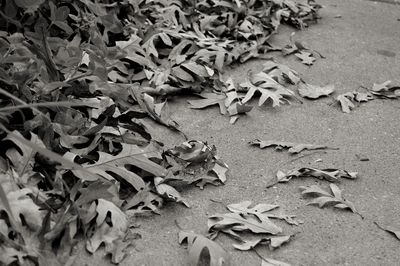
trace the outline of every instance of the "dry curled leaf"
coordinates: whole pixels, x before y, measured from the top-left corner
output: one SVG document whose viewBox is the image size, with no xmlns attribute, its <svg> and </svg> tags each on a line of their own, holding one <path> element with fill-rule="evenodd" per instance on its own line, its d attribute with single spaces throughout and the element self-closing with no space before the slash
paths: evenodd
<svg viewBox="0 0 400 266">
<path fill-rule="evenodd" d="M 155 177 L 157 178 L 154 178 L 154 182 L 157 193 L 161 196 L 173 201 L 184 204 L 186 207 L 190 207 L 189 203 L 185 200 L 175 188 L 167 184 L 163 183 L 163 178 L 159 177 Z"/>
<path fill-rule="evenodd" d="M 313 64 L 316 59 L 315 58 L 312 53 L 303 51 L 299 51 L 301 52 L 295 54 L 295 56 L 299 58 L 303 64 L 304 64 L 309 66 Z"/>
<path fill-rule="evenodd" d="M 108 180 L 121 179 L 132 186 L 132 187 L 138 191 L 145 187 L 145 183 L 142 178 L 142 177 L 126 168 L 132 165 L 148 172 L 156 176 L 164 176 L 167 174 L 167 170 L 149 159 L 143 149 L 142 149 L 135 145 L 123 144 L 121 152 L 117 155 L 113 155 L 103 152 L 98 152 L 99 157 L 96 163 L 92 164 L 87 164 L 83 166 L 85 170 L 89 171 L 91 173 L 96 174 Z M 73 170 L 72 172 L 79 178 L 83 180 L 87 179 L 86 173 L 80 170 Z"/>
<path fill-rule="evenodd" d="M 253 215 L 260 220 L 271 218 L 272 219 L 278 219 L 285 220 L 289 224 L 294 225 L 298 225 L 302 221 L 297 221 L 293 218 L 297 217 L 294 215 L 287 215 L 279 213 L 273 213 L 270 211 L 276 210 L 280 205 L 268 204 L 263 203 L 255 205 L 254 207 L 250 207 L 253 203 L 250 201 L 244 201 L 236 204 L 231 204 L 227 206 L 228 210 L 234 213 L 238 213 L 242 215 Z"/>
<path fill-rule="evenodd" d="M 285 84 L 283 83 L 288 82 L 295 85 L 299 83 L 301 79 L 300 78 L 298 73 L 287 66 L 282 64 L 279 64 L 272 60 L 268 60 L 267 62 L 263 64 L 263 71 L 268 74 L 270 75 L 277 80 L 280 84 Z"/>
<path fill-rule="evenodd" d="M 354 99 L 354 95 L 352 92 L 348 92 L 337 96 L 336 100 L 340 103 L 341 108 L 343 112 L 348 113 L 355 107 L 354 103 L 351 101 Z"/>
<path fill-rule="evenodd" d="M 219 232 L 223 232 L 231 235 L 235 237 L 237 236 L 236 232 L 246 231 L 258 234 L 262 233 L 265 234 L 277 234 L 282 232 L 282 229 L 273 223 L 269 219 L 265 218 L 261 220 L 257 218 L 252 215 L 242 215 L 238 213 L 228 213 L 224 214 L 218 214 L 208 217 L 208 228 L 209 232 L 216 236 Z"/>
<path fill-rule="evenodd" d="M 222 266 L 230 264 L 230 258 L 228 253 L 219 245 L 215 242 L 201 235 L 192 232 L 180 231 L 178 240 L 180 244 L 187 244 L 189 251 L 188 265 L 198 265 L 198 262 L 201 261 L 203 256 L 209 256 L 209 260 L 208 265 L 213 266 Z"/>
<path fill-rule="evenodd" d="M 358 172 L 349 172 L 345 170 L 339 169 L 322 169 L 310 168 L 307 167 L 288 171 L 287 173 L 280 171 L 277 172 L 276 176 L 267 187 L 269 187 L 277 183 L 284 183 L 290 181 L 294 177 L 312 177 L 331 182 L 340 182 L 339 178 L 354 179 L 358 177 Z"/>
<path fill-rule="evenodd" d="M 397 238 L 399 241 L 400 239 L 400 229 L 398 228 L 392 227 L 394 226 L 383 225 L 377 222 L 374 222 L 379 228 L 391 234 Z"/>
<path fill-rule="evenodd" d="M 206 108 L 213 105 L 219 105 L 220 111 L 220 113 L 224 115 L 227 113 L 227 109 L 225 105 L 225 99 L 227 98 L 226 95 L 222 94 L 214 93 L 209 93 L 205 92 L 201 94 L 198 95 L 204 99 L 196 100 L 189 100 L 190 108 L 195 109 L 201 109 Z"/>
<path fill-rule="evenodd" d="M 201 109 L 209 107 L 209 106 L 218 105 L 222 115 L 228 114 L 231 118 L 232 125 L 236 121 L 239 116 L 248 112 L 252 110 L 252 106 L 246 104 L 242 102 L 241 97 L 237 92 L 232 78 L 230 78 L 226 81 L 225 88 L 220 92 L 204 92 L 197 95 L 203 98 L 199 100 L 189 100 L 190 108 L 195 109 Z"/>
<path fill-rule="evenodd" d="M 256 92 L 262 93 L 261 94 L 258 105 L 261 106 L 268 100 L 270 100 L 272 104 L 272 107 L 277 107 L 286 102 L 289 102 L 288 98 L 294 95 L 292 91 L 284 87 L 276 81 L 268 74 L 264 72 L 260 72 L 256 74 L 251 74 L 249 79 L 245 82 L 239 85 L 247 91 L 247 93 L 241 102 L 245 103 L 252 99 Z"/>
<path fill-rule="evenodd" d="M 25 223 L 31 230 L 36 231 L 40 229 L 42 225 L 42 221 L 45 213 L 40 207 L 36 205 L 29 195 L 34 196 L 32 190 L 28 188 L 23 188 L 15 191 L 11 191 L 6 195 L 10 209 L 9 211 L 1 200 L 0 203 L 0 210 L 7 211 L 8 215 L 13 216 L 13 219 L 21 226 Z M 17 230 L 19 228 L 13 228 Z"/>
<path fill-rule="evenodd" d="M 300 83 L 298 90 L 300 95 L 305 98 L 315 99 L 332 94 L 335 90 L 335 86 L 330 84 L 322 87 L 310 84 L 304 83 Z"/>
<path fill-rule="evenodd" d="M 374 82 L 372 89 L 371 88 L 371 93 L 375 96 L 381 98 L 395 99 L 400 97 L 400 86 L 392 85 L 390 80 L 389 80 L 379 84 L 375 84 Z"/>
<path fill-rule="evenodd" d="M 307 205 L 317 205 L 321 208 L 328 206 L 333 206 L 340 209 L 347 209 L 355 213 L 359 214 L 356 209 L 353 203 L 347 200 L 342 197 L 342 191 L 336 185 L 331 183 L 330 186 L 331 193 L 326 191 L 322 189 L 317 185 L 313 185 L 308 187 L 302 186 L 300 188 L 302 195 L 311 196 L 316 198 Z"/>
<path fill-rule="evenodd" d="M 169 179 L 180 181 L 187 184 L 195 184 L 201 188 L 203 188 L 208 183 L 216 185 L 226 182 L 228 171 L 228 166 L 217 157 L 215 146 L 210 146 L 203 142 L 199 141 L 191 140 L 164 152 L 164 156 L 170 166 L 169 170 L 173 173 L 173 177 L 170 176 Z"/>
<path fill-rule="evenodd" d="M 250 250 L 260 245 L 266 245 L 271 249 L 269 250 L 273 250 L 280 247 L 284 244 L 289 242 L 292 236 L 288 235 L 283 235 L 285 236 L 272 236 L 264 237 L 266 236 L 255 237 L 252 239 L 242 239 L 242 242 L 239 244 L 233 244 L 233 245 L 236 249 L 244 251 L 245 250 Z"/>
<path fill-rule="evenodd" d="M 304 144 L 288 142 L 284 142 L 271 140 L 265 141 L 256 139 L 249 142 L 250 146 L 251 145 L 259 146 L 261 149 L 269 147 L 275 147 L 275 150 L 279 150 L 288 149 L 289 154 L 297 154 L 305 150 L 313 150 L 328 149 L 332 149 L 325 145 Z"/>
<path fill-rule="evenodd" d="M 97 215 L 96 220 L 96 225 L 97 227 L 93 235 L 89 239 L 86 244 L 86 248 L 89 252 L 94 253 L 99 247 L 103 242 L 106 246 L 106 250 L 110 250 L 114 249 L 117 240 L 124 237 L 128 228 L 128 221 L 126 215 L 113 203 L 109 201 L 102 199 L 98 199 L 98 202 L 96 208 Z M 108 215 L 109 217 L 110 215 L 111 223 L 106 221 Z M 92 205 L 96 203 L 93 202 Z"/>
</svg>

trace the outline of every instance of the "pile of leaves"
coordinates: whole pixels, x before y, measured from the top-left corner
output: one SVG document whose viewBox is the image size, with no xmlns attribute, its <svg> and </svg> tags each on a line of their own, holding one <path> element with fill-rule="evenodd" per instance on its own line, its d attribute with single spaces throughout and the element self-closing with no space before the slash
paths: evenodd
<svg viewBox="0 0 400 266">
<path fill-rule="evenodd" d="M 245 86 L 246 99 L 237 98 L 233 89 L 220 76 L 226 66 L 264 55 L 271 47 L 267 41 L 282 22 L 301 28 L 316 20 L 319 6 L 311 1 L 307 4 L 296 3 L 290 0 L 210 0 L 205 1 L 179 0 L 100 1 L 82 0 L 62 1 L 48 0 L 31 1 L 11 0 L 0 3 L 0 159 L 0 263 L 5 264 L 23 264 L 58 265 L 71 259 L 72 248 L 79 239 L 86 239 L 86 250 L 94 253 L 103 243 L 113 262 L 118 264 L 124 257 L 124 249 L 130 244 L 127 213 L 134 215 L 157 211 L 166 199 L 189 205 L 174 187 L 193 184 L 199 185 L 223 183 L 226 179 L 227 167 L 216 155 L 216 148 L 199 141 L 188 141 L 170 150 L 152 138 L 148 124 L 149 118 L 187 137 L 168 115 L 165 96 L 178 93 L 200 93 L 209 87 L 230 99 L 223 103 L 231 117 L 250 109 L 243 104 L 256 92 L 255 85 L 264 96 L 280 103 L 281 99 L 266 94 L 270 88 L 284 96 L 290 96 L 276 80 L 262 74 L 255 74 Z M 270 71 L 280 71 L 292 79 L 294 74 L 275 66 Z"/>
</svg>

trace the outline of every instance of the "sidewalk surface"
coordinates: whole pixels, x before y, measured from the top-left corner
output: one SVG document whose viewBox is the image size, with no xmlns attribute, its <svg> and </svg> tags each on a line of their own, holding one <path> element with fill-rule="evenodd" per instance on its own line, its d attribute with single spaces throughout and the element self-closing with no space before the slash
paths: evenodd
<svg viewBox="0 0 400 266">
<path fill-rule="evenodd" d="M 265 248 L 257 249 L 261 255 L 297 265 L 400 265 L 399 241 L 372 223 L 376 221 L 400 228 L 400 102 L 396 100 L 375 100 L 362 105 L 349 114 L 342 113 L 330 97 L 301 104 L 294 102 L 279 109 L 261 108 L 254 110 L 246 117 L 240 118 L 235 125 L 230 125 L 227 118 L 219 115 L 218 109 L 194 110 L 188 109 L 184 99 L 177 99 L 171 103 L 175 118 L 190 137 L 216 145 L 218 153 L 231 168 L 231 175 L 226 185 L 218 187 L 207 187 L 202 191 L 195 188 L 182 193 L 192 205 L 191 210 L 176 204 L 168 204 L 162 211 L 160 216 L 155 215 L 134 221 L 141 226 L 134 230 L 143 236 L 121 265 L 186 265 L 187 251 L 179 246 L 177 239 L 178 230 L 175 220 L 185 229 L 206 234 L 208 215 L 227 212 L 223 205 L 249 200 L 255 203 L 280 204 L 282 212 L 295 215 L 305 223 L 294 228 L 279 223 L 287 233 L 298 233 L 290 243 L 275 251 L 270 251 Z M 360 0 L 316 0 L 323 5 L 320 22 L 306 30 L 295 34 L 295 39 L 303 42 L 327 58 L 317 60 L 311 68 L 303 65 L 293 56 L 285 59 L 277 55 L 277 60 L 288 65 L 299 72 L 308 83 L 320 85 L 336 84 L 337 94 L 357 89 L 360 85 L 369 86 L 389 80 L 400 85 L 400 5 Z M 327 183 L 311 179 L 293 180 L 289 183 L 266 189 L 267 180 L 278 170 L 288 170 L 302 167 L 339 168 L 359 172 L 361 177 L 357 181 L 346 180 L 339 184 L 346 198 L 354 203 L 356 207 L 364 216 L 364 220 L 352 213 L 329 208 L 323 209 L 313 206 L 307 206 L 299 191 L 298 186 L 318 184 L 326 189 Z M 247 146 L 247 142 L 255 138 L 305 143 L 324 144 L 341 149 L 312 155 L 290 162 L 293 157 L 269 149 L 263 150 Z M 233 240 L 221 236 L 216 240 L 231 254 L 233 265 L 261 265 L 261 259 L 253 252 L 242 252 L 232 249 Z M 232 75 L 238 82 L 243 81 L 248 70 L 258 71 L 262 69 L 262 60 L 256 60 L 229 70 L 226 75 Z M 100 252 L 92 257 L 83 255 L 76 261 L 76 265 L 109 265 Z M 274 45 L 286 44 L 293 29 L 282 28 L 280 34 L 274 38 Z M 170 136 L 171 144 L 180 143 L 179 136 Z M 356 155 L 366 156 L 370 161 L 359 161 Z M 320 158 L 323 162 L 314 162 Z"/>
</svg>

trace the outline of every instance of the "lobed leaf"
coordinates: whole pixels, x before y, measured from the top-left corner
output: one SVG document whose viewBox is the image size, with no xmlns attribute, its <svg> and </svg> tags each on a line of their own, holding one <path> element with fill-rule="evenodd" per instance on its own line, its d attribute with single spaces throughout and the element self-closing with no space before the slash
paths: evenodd
<svg viewBox="0 0 400 266">
<path fill-rule="evenodd" d="M 198 265 L 198 262 L 201 261 L 202 257 L 208 254 L 210 259 L 208 265 L 213 266 L 221 266 L 230 264 L 230 258 L 227 252 L 219 245 L 215 242 L 201 235 L 192 232 L 180 231 L 178 239 L 179 243 L 182 244 L 186 243 L 189 250 L 189 254 L 188 265 Z"/>
</svg>

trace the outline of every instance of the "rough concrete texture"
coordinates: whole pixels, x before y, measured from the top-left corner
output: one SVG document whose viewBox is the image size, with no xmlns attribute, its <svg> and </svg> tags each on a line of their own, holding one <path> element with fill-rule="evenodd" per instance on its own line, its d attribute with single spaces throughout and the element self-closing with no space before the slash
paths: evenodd
<svg viewBox="0 0 400 266">
<path fill-rule="evenodd" d="M 162 210 L 161 214 L 135 220 L 141 227 L 133 230 L 143 235 L 121 265 L 186 265 L 187 251 L 178 245 L 177 238 L 178 230 L 175 220 L 185 229 L 206 234 L 208 215 L 226 212 L 225 205 L 250 200 L 256 203 L 272 203 L 280 205 L 282 212 L 296 215 L 305 223 L 299 226 L 291 226 L 277 222 L 288 233 L 298 233 L 290 243 L 275 251 L 270 251 L 264 247 L 258 248 L 259 253 L 264 256 L 284 261 L 293 265 L 399 265 L 400 255 L 399 241 L 376 226 L 373 222 L 377 221 L 400 228 L 400 121 L 400 100 L 375 100 L 362 105 L 349 114 L 342 113 L 337 105 L 332 105 L 333 97 L 301 103 L 295 102 L 277 109 L 267 108 L 257 108 L 233 125 L 229 125 L 229 119 L 220 115 L 217 107 L 204 110 L 188 110 L 185 99 L 178 98 L 170 102 L 174 117 L 191 138 L 206 141 L 217 146 L 218 153 L 231 168 L 231 176 L 225 186 L 216 187 L 208 186 L 204 191 L 194 188 L 182 193 L 192 205 L 190 209 L 174 204 L 169 204 Z M 307 82 L 318 85 L 335 84 L 338 93 L 354 90 L 361 85 L 367 86 L 389 80 L 400 85 L 400 6 L 359 0 L 318 0 L 324 7 L 321 11 L 322 18 L 319 23 L 302 32 L 296 32 L 295 39 L 303 42 L 327 58 L 317 60 L 311 68 L 303 65 L 293 56 L 284 59 L 277 53 L 278 60 L 298 71 Z M 323 168 L 338 168 L 360 172 L 360 180 L 343 180 L 339 185 L 347 199 L 353 202 L 365 219 L 350 212 L 329 208 L 323 209 L 306 205 L 308 201 L 300 195 L 299 186 L 317 184 L 325 188 L 329 187 L 327 182 L 310 179 L 299 179 L 267 189 L 266 184 L 277 170 L 287 170 L 308 166 Z M 246 144 L 255 138 L 305 143 L 323 144 L 340 149 L 303 157 L 291 162 L 294 157 L 284 152 L 276 152 L 270 149 L 262 150 Z M 253 252 L 234 251 L 232 239 L 222 236 L 216 240 L 232 255 L 232 265 L 260 265 L 262 260 Z M 227 71 L 226 76 L 232 75 L 237 82 L 243 81 L 248 70 L 259 71 L 262 67 L 262 60 L 255 60 Z M 104 265 L 108 263 L 100 252 L 93 257 L 80 256 L 75 265 Z M 273 44 L 286 44 L 293 29 L 283 27 L 278 36 L 274 37 Z M 171 145 L 183 141 L 174 135 L 171 139 Z M 366 156 L 370 161 L 360 161 L 356 155 Z M 320 158 L 323 162 L 314 162 Z"/>
</svg>

